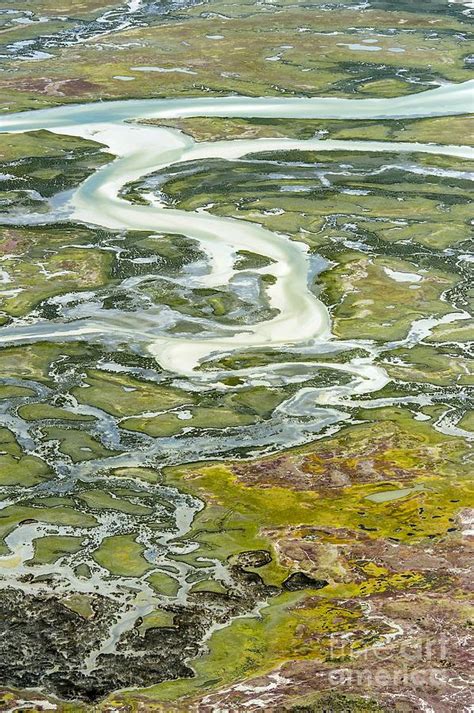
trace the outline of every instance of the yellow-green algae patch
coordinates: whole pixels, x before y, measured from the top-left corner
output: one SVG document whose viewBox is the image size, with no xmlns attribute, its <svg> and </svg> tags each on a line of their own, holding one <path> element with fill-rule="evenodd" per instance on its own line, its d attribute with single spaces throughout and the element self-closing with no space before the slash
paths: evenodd
<svg viewBox="0 0 474 713">
<path fill-rule="evenodd" d="M 15 377 L 34 380 L 44 383 L 51 383 L 55 381 L 50 375 L 50 367 L 57 359 L 62 358 L 66 355 L 76 359 L 82 358 L 88 354 L 88 346 L 82 343 L 62 345 L 45 342 L 39 342 L 34 344 L 3 348 L 0 352 L 0 376 Z"/>
<path fill-rule="evenodd" d="M 77 413 L 60 407 L 56 407 L 49 404 L 35 403 L 30 403 L 19 408 L 18 413 L 21 418 L 28 421 L 34 421 L 44 419 L 56 419 L 72 421 L 94 421 L 95 417 L 90 415 Z"/>
<path fill-rule="evenodd" d="M 46 535 L 35 539 L 33 543 L 34 549 L 34 557 L 27 562 L 32 565 L 41 564 L 50 564 L 55 562 L 66 554 L 74 554 L 82 550 L 83 538 L 78 536 L 62 535 Z"/>
<path fill-rule="evenodd" d="M 2 296 L 0 302 L 0 309 L 11 316 L 22 316 L 26 314 L 35 306 L 47 298 L 73 290 L 82 290 L 107 284 L 109 271 L 112 259 L 105 251 L 76 248 L 66 248 L 57 253 L 45 256 L 41 265 L 37 264 L 32 260 L 18 260 L 13 258 L 5 260 L 2 265 L 15 287 L 16 294 L 12 296 Z"/>
<path fill-rule="evenodd" d="M 139 628 L 140 633 L 144 635 L 148 629 L 167 627 L 173 626 L 174 618 L 174 614 L 162 609 L 157 609 L 143 617 L 143 620 Z"/>
<path fill-rule="evenodd" d="M 474 410 L 469 410 L 458 423 L 458 427 L 474 432 Z"/>
<path fill-rule="evenodd" d="M 80 403 L 87 404 L 102 409 L 111 414 L 118 417 L 129 416 L 148 411 L 162 411 L 185 404 L 193 403 L 193 396 L 183 391 L 149 382 L 141 381 L 128 375 L 116 374 L 94 370 L 89 370 L 84 381 L 85 387 L 73 389 L 73 393 Z"/>
<path fill-rule="evenodd" d="M 221 582 L 211 579 L 199 581 L 192 585 L 190 592 L 191 594 L 196 593 L 204 592 L 208 592 L 216 594 L 227 594 L 227 589 Z"/>
<path fill-rule="evenodd" d="M 175 597 L 179 589 L 179 584 L 176 579 L 164 572 L 155 572 L 147 578 L 151 586 L 160 594 L 171 597 Z"/>
<path fill-rule="evenodd" d="M 13 398 L 17 398 L 28 397 L 33 396 L 35 392 L 31 389 L 27 387 L 11 385 L 6 384 L 2 384 L 0 387 L 0 400 Z"/>
<path fill-rule="evenodd" d="M 84 619 L 92 619 L 95 613 L 91 603 L 91 598 L 85 595 L 80 594 L 72 594 L 60 600 L 63 606 L 80 615 Z"/>
<path fill-rule="evenodd" d="M 79 497 L 82 500 L 92 509 L 97 509 L 114 510 L 129 514 L 144 515 L 152 513 L 152 509 L 146 506 L 128 501 L 115 496 L 113 493 L 109 493 L 99 489 L 94 489 L 82 493 Z"/>
<path fill-rule="evenodd" d="M 93 552 L 93 557 L 96 562 L 105 569 L 109 570 L 111 574 L 127 577 L 139 577 L 146 573 L 152 566 L 143 558 L 144 546 L 135 541 L 135 535 L 115 535 L 104 538 L 99 547 Z"/>
<path fill-rule="evenodd" d="M 474 319 L 468 318 L 457 322 L 437 325 L 432 331 L 431 335 L 427 336 L 427 341 L 436 343 L 443 342 L 457 343 L 458 342 L 471 342 L 474 331 Z"/>
<path fill-rule="evenodd" d="M 97 523 L 96 519 L 91 515 L 80 512 L 71 507 L 55 506 L 57 507 L 48 507 L 21 505 L 9 505 L 0 512 L 0 550 L 0 555 L 8 554 L 8 549 L 2 540 L 19 525 L 26 522 L 37 522 L 55 525 L 73 526 L 83 528 L 94 527 Z"/>
<path fill-rule="evenodd" d="M 16 161 L 26 157 L 35 158 L 58 157 L 70 159 L 72 151 L 84 151 L 90 149 L 101 151 L 102 146 L 94 141 L 83 139 L 78 136 L 68 136 L 61 134 L 56 134 L 50 131 L 41 130 L 39 131 L 28 131 L 18 134 L 3 134 L 0 138 L 0 161 Z M 106 153 L 102 156 L 96 156 L 96 160 L 106 160 Z"/>
<path fill-rule="evenodd" d="M 324 119 L 250 119 L 207 117 L 194 117 L 175 119 L 144 119 L 142 123 L 176 128 L 191 136 L 197 142 L 226 140 L 233 139 L 282 138 L 311 139 L 319 131 L 324 131 L 326 138 L 345 140 L 397 141 L 427 143 L 473 145 L 473 126 L 474 120 L 471 115 L 460 116 L 419 119 L 382 120 L 377 121 Z"/>
<path fill-rule="evenodd" d="M 102 147 L 95 142 L 81 138 L 59 134 L 44 130 L 19 133 L 5 134 L 0 135 L 0 162 L 13 161 L 27 157 L 60 157 L 69 159 L 73 151 L 82 151 L 93 148 L 100 151 Z"/>
<path fill-rule="evenodd" d="M 154 437 L 163 437 L 175 435 L 185 428 L 210 428 L 219 429 L 242 425 L 247 425 L 255 422 L 255 417 L 249 414 L 239 413 L 223 408 L 208 408 L 198 407 L 189 410 L 190 417 L 184 419 L 174 412 L 151 417 L 139 417 L 126 419 L 121 423 L 122 427 L 128 430 L 143 432 Z"/>
<path fill-rule="evenodd" d="M 59 450 L 65 455 L 69 456 L 73 462 L 102 458 L 112 456 L 115 452 L 103 446 L 101 442 L 86 432 L 75 429 L 52 426 L 42 427 L 42 431 L 46 440 L 59 442 Z"/>
<path fill-rule="evenodd" d="M 114 469 L 108 472 L 108 475 L 112 477 L 143 480 L 149 483 L 157 483 L 160 479 L 159 473 L 154 469 L 143 467 L 124 467 Z"/>
<path fill-rule="evenodd" d="M 452 306 L 440 299 L 443 292 L 454 285 L 460 279 L 452 274 L 433 269 L 426 273 L 419 273 L 413 265 L 406 261 L 382 258 L 370 258 L 350 255 L 341 260 L 339 265 L 321 276 L 325 297 L 333 306 L 333 332 L 341 338 L 355 338 L 380 339 L 382 334 L 384 340 L 399 339 L 406 335 L 414 320 L 426 317 L 440 317 L 454 310 Z M 406 281 L 401 281 L 391 278 L 387 269 L 407 276 Z"/>
<path fill-rule="evenodd" d="M 444 347 L 440 345 L 434 346 L 418 344 L 410 349 L 404 349 L 392 350 L 389 357 L 383 360 L 383 367 L 391 377 L 400 381 L 422 383 L 429 383 L 441 386 L 448 386 L 454 383 L 461 385 L 473 385 L 474 361 L 459 354 L 454 355 L 449 346 Z"/>
<path fill-rule="evenodd" d="M 5 428 L 0 428 L 0 484 L 9 486 L 14 485 L 19 485 L 27 487 L 34 485 L 40 482 L 52 474 L 48 465 L 37 456 L 25 455 L 17 442 L 13 433 Z"/>
</svg>

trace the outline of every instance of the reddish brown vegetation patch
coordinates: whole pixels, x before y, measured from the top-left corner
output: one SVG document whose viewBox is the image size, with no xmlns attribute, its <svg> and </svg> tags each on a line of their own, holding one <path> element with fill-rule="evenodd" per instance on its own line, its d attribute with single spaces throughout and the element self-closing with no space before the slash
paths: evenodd
<svg viewBox="0 0 474 713">
<path fill-rule="evenodd" d="M 327 490 L 342 489 L 353 485 L 389 481 L 400 482 L 423 476 L 431 476 L 439 467 L 440 458 L 447 457 L 449 446 L 443 457 L 443 446 L 427 444 L 422 437 L 404 432 L 395 423 L 375 424 L 370 432 L 362 431 L 358 434 L 353 430 L 354 437 L 347 439 L 342 435 L 331 448 L 322 442 L 314 444 L 306 452 L 272 457 L 256 462 L 237 463 L 233 465 L 234 474 L 248 485 L 260 487 L 282 487 L 302 491 L 317 491 L 323 493 Z"/>
<path fill-rule="evenodd" d="M 11 81 L 8 83 L 11 89 L 28 92 L 43 94 L 50 96 L 79 96 L 89 94 L 95 92 L 100 89 L 99 85 L 84 79 L 76 79 L 54 80 L 50 78 L 37 78 L 35 79 L 26 79 Z"/>
</svg>

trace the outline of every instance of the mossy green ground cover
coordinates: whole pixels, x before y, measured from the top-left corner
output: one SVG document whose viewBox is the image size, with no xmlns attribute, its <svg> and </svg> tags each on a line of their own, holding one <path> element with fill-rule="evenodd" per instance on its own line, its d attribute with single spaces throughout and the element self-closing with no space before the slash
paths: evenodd
<svg viewBox="0 0 474 713">
<path fill-rule="evenodd" d="M 302 6 L 287 2 L 274 5 L 252 2 L 238 2 L 191 7 L 181 12 L 179 22 L 165 21 L 158 25 L 114 33 L 113 48 L 106 36 L 52 51 L 53 56 L 39 63 L 11 62 L 9 75 L 2 80 L 2 104 L 6 110 L 38 107 L 72 101 L 100 98 L 192 95 L 204 91 L 215 94 L 235 92 L 253 96 L 287 94 L 313 95 L 358 93 L 363 96 L 391 96 L 420 90 L 419 81 L 463 81 L 468 73 L 464 59 L 468 55 L 466 18 L 460 13 L 442 17 L 423 8 L 395 8 L 393 4 L 357 12 L 348 4 L 339 6 L 337 12 L 327 12 L 323 2 Z M 373 27 L 378 29 L 375 46 L 363 41 L 374 39 Z M 149 66 L 173 70 L 169 72 L 150 71 Z"/>
<path fill-rule="evenodd" d="M 135 577 L 140 576 L 146 572 L 150 567 L 146 560 L 142 557 L 143 547 L 134 541 L 133 537 L 129 535 L 118 535 L 109 537 L 103 540 L 100 547 L 94 552 L 94 558 L 98 564 L 107 569 L 113 574 L 129 577 Z"/>
<path fill-rule="evenodd" d="M 469 115 L 464 116 L 389 120 L 372 121 L 364 120 L 284 119 L 231 119 L 215 117 L 196 117 L 177 119 L 143 120 L 144 124 L 167 126 L 178 129 L 191 136 L 197 142 L 226 140 L 231 139 L 278 138 L 312 139 L 320 131 L 322 138 L 348 140 L 395 141 L 446 144 L 452 144 L 454 135 L 462 136 L 463 145 L 472 145 L 472 130 L 473 118 Z"/>
</svg>

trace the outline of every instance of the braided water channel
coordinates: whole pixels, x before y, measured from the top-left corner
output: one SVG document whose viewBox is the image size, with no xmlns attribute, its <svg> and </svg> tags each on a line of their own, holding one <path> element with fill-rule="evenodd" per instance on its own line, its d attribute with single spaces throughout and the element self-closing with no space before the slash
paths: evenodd
<svg viewBox="0 0 474 713">
<path fill-rule="evenodd" d="M 178 435 L 156 437 L 123 429 L 121 418 L 100 407 L 80 403 L 70 386 L 81 384 L 83 365 L 59 357 L 51 373 L 54 387 L 32 379 L 4 378 L 3 384 L 33 390 L 34 396 L 16 396 L 3 402 L 0 421 L 13 432 L 25 455 L 42 457 L 55 477 L 27 488 L 5 487 L 3 509 L 40 497 L 76 497 L 78 489 L 103 487 L 105 475 L 113 473 L 114 486 L 125 491 L 132 480 L 120 477 L 124 471 L 277 451 L 335 431 L 350 418 L 351 401 L 384 404 L 373 396 L 390 381 L 385 371 L 373 361 L 385 349 L 420 343 L 440 323 L 467 319 L 468 313 L 458 307 L 442 317 L 415 321 L 406 340 L 379 347 L 367 340 L 339 341 L 332 336 L 328 310 L 311 289 L 311 279 L 328 266 L 324 259 L 311 255 L 306 245 L 254 223 L 213 215 L 203 210 L 191 212 L 168 207 L 157 195 L 143 193 L 143 203 L 131 203 L 124 194 L 124 187 L 152 173 L 173 171 L 178 165 L 212 159 L 236 160 L 254 153 L 280 151 L 424 153 L 472 159 L 474 152 L 470 147 L 393 142 L 272 139 L 197 142 L 175 129 L 141 124 L 136 120 L 191 116 L 329 118 L 408 118 L 468 113 L 473 82 L 447 86 L 412 96 L 392 99 L 251 99 L 243 98 L 128 101 L 65 107 L 14 115 L 2 119 L 1 132 L 47 131 L 95 140 L 116 158 L 79 185 L 63 207 L 69 222 L 106 230 L 103 247 L 121 259 L 129 259 L 121 244 L 123 231 L 183 236 L 199 246 L 199 257 L 178 274 L 167 278 L 171 284 L 204 291 L 230 285 L 263 310 L 245 321 L 216 322 L 210 316 L 188 318 L 193 330 L 177 329 L 176 314 L 146 300 L 133 309 L 104 309 L 104 299 L 124 292 L 133 296 L 154 277 L 152 259 L 145 271 L 104 289 L 99 300 L 91 293 L 62 295 L 56 301 L 60 316 L 50 320 L 36 313 L 0 328 L 1 347 L 42 343 L 89 343 L 98 346 L 98 367 L 112 374 L 129 374 L 155 384 L 166 383 L 193 394 L 233 394 L 249 386 L 293 386 L 290 394 L 274 409 L 271 418 L 259 423 L 185 429 Z M 184 558 L 199 546 L 185 537 L 203 503 L 178 489 L 137 477 L 119 509 L 92 509 L 96 524 L 44 524 L 27 517 L 4 537 L 9 553 L 0 557 L 1 588 L 15 588 L 29 595 L 40 593 L 100 595 L 114 602 L 114 616 L 81 661 L 85 678 L 98 669 L 100 657 L 115 654 L 121 637 L 158 606 L 188 607 L 189 593 L 198 576 L 238 587 L 230 570 L 218 559 L 202 558 L 197 567 Z M 18 415 L 18 407 L 58 399 L 71 416 L 93 421 L 91 432 L 107 452 L 77 463 L 60 450 L 58 441 L 41 442 L 41 426 L 33 425 Z M 147 565 L 145 573 L 134 576 L 111 575 L 92 555 L 108 537 L 134 531 Z M 31 565 L 35 542 L 46 535 L 82 538 L 81 550 L 51 563 Z M 238 351 L 274 349 L 289 357 L 269 364 L 226 370 L 220 360 Z M 243 280 L 236 266 L 238 251 L 254 252 L 266 259 L 266 265 L 246 270 Z M 184 422 L 189 419 L 189 402 L 167 409 L 146 410 L 138 415 L 146 419 L 169 412 Z M 176 580 L 173 594 L 157 593 L 147 578 L 157 572 Z M 113 358 L 114 348 L 124 347 L 146 361 L 146 366 L 129 366 Z M 254 598 L 232 616 L 255 614 L 260 603 Z M 326 383 L 307 385 L 316 370 L 332 374 Z M 439 418 L 438 427 L 455 433 L 457 420 Z M 429 394 L 413 395 L 413 403 L 430 403 Z M 260 278 L 267 278 L 264 294 L 255 287 Z M 89 568 L 88 578 L 77 574 L 81 565 Z M 226 622 L 209 621 L 208 632 Z M 90 511 L 76 501 L 85 516 Z"/>
</svg>

